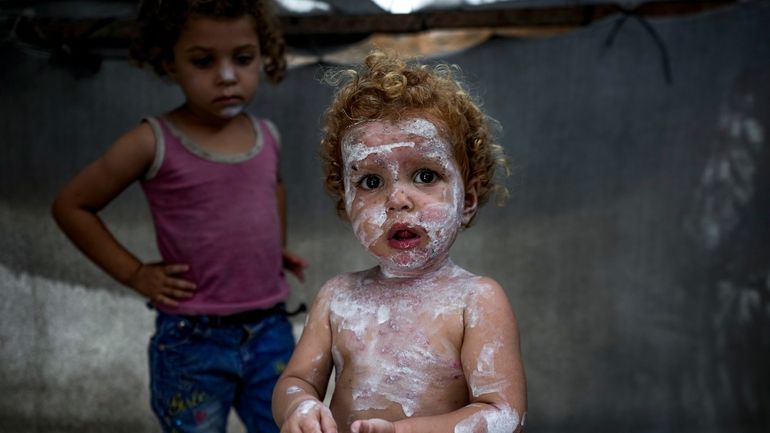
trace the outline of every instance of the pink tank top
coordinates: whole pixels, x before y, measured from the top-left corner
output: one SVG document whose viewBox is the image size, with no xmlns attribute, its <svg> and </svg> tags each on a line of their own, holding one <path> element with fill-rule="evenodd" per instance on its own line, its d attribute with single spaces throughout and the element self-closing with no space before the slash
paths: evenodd
<svg viewBox="0 0 770 433">
<path fill-rule="evenodd" d="M 162 311 L 177 314 L 207 314 L 226 315 L 259 308 L 268 308 L 286 299 L 290 290 L 282 272 L 282 251 L 281 230 L 276 196 L 279 156 L 278 134 L 269 122 L 249 115 L 257 136 L 254 147 L 242 154 L 215 154 L 195 144 L 164 117 L 150 117 L 145 120 L 152 126 L 156 139 L 156 154 L 154 163 L 141 183 L 148 200 L 155 227 L 158 248 L 164 262 L 189 264 L 190 270 L 181 276 L 197 284 L 195 296 L 181 302 L 178 308 L 156 305 Z"/>
</svg>

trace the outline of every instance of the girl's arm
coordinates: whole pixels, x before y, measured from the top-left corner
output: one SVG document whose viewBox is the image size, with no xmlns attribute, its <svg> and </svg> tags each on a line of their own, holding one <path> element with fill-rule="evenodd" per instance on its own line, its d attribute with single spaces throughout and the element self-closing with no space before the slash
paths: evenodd
<svg viewBox="0 0 770 433">
<path fill-rule="evenodd" d="M 272 403 L 273 415 L 283 433 L 337 433 L 337 427 L 330 411 L 322 402 L 326 393 L 328 382 L 333 366 L 331 329 L 329 319 L 329 311 L 330 283 L 327 283 L 319 292 L 310 309 L 302 335 L 288 364 L 274 388 Z"/>
<path fill-rule="evenodd" d="M 142 123 L 118 139 L 108 151 L 77 174 L 58 194 L 52 208 L 54 218 L 62 230 L 84 254 L 113 278 L 153 300 L 170 305 L 176 305 L 175 298 L 191 297 L 192 283 L 180 279 L 170 278 L 173 274 L 187 270 L 185 265 L 145 265 L 117 241 L 98 215 L 100 211 L 131 184 L 144 174 L 153 161 L 155 152 L 155 139 L 151 127 L 146 123 Z"/>
<path fill-rule="evenodd" d="M 519 338 L 516 320 L 504 291 L 494 280 L 483 278 L 478 291 L 472 297 L 464 317 L 464 334 L 461 357 L 464 372 L 469 388 L 470 404 L 450 413 L 435 416 L 407 418 L 393 423 L 378 419 L 353 422 L 351 429 L 352 433 L 422 433 L 521 432 L 526 411 L 526 386 L 519 346 Z"/>
</svg>

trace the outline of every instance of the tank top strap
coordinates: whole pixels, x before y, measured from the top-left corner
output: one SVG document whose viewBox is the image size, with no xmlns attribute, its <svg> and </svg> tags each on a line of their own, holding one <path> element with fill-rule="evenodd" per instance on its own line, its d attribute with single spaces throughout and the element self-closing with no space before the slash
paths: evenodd
<svg viewBox="0 0 770 433">
<path fill-rule="evenodd" d="M 155 139 L 155 153 L 153 161 L 146 173 L 144 177 L 147 180 L 154 178 L 157 174 L 161 167 L 165 157 L 167 144 L 166 143 L 166 138 L 170 132 L 168 128 L 164 123 L 161 117 L 155 116 L 149 116 L 142 119 L 148 123 L 152 129 Z"/>
<path fill-rule="evenodd" d="M 281 147 L 281 142 L 279 132 L 274 123 L 268 119 L 264 118 L 259 118 L 250 113 L 246 113 L 251 121 L 256 133 L 260 136 L 263 146 L 266 142 L 273 147 L 276 152 L 280 153 Z"/>
</svg>

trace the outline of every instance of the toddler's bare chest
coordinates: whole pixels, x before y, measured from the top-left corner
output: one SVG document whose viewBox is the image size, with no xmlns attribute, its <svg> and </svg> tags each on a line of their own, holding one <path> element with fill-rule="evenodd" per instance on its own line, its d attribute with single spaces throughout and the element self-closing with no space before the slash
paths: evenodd
<svg viewBox="0 0 770 433">
<path fill-rule="evenodd" d="M 362 309 L 351 308 L 346 314 L 332 315 L 334 356 L 337 373 L 337 392 L 347 396 L 343 400 L 348 402 L 350 411 L 364 417 L 386 417 L 390 419 L 419 414 L 426 415 L 438 407 L 451 410 L 455 409 L 454 396 L 468 395 L 460 357 L 462 334 L 462 309 L 436 316 L 430 308 L 403 309 L 379 308 L 366 315 Z"/>
<path fill-rule="evenodd" d="M 463 306 L 456 302 L 435 301 L 421 297 L 392 297 L 378 298 L 370 296 L 348 298 L 332 305 L 331 324 L 337 366 L 354 370 L 357 377 L 367 377 L 371 382 L 393 383 L 406 381 L 432 383 L 438 381 L 455 380 L 463 375 L 460 363 L 460 353 L 463 331 Z"/>
</svg>

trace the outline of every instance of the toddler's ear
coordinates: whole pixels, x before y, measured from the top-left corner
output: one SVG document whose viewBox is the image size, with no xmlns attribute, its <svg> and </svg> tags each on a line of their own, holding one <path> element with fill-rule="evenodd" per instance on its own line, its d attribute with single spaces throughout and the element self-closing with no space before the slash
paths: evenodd
<svg viewBox="0 0 770 433">
<path fill-rule="evenodd" d="M 462 222 L 463 226 L 467 225 L 475 214 L 478 207 L 478 193 L 480 185 L 480 181 L 477 177 L 468 182 L 465 188 L 464 202 L 462 218 Z"/>
</svg>

